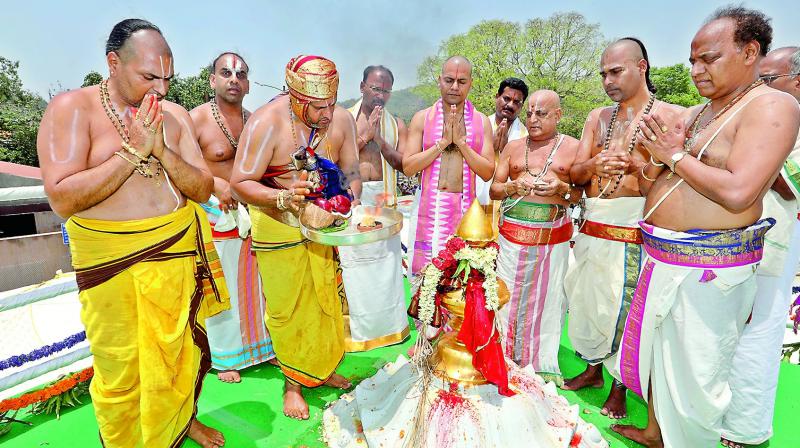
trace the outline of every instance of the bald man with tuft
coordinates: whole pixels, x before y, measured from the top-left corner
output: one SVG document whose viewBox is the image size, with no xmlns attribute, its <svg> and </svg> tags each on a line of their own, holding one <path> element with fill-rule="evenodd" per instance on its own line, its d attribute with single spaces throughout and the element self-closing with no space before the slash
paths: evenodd
<svg viewBox="0 0 800 448">
<path fill-rule="evenodd" d="M 472 63 L 464 56 L 452 56 L 444 62 L 438 81 L 441 97 L 434 105 L 416 113 L 410 122 L 408 139 L 402 165 L 405 174 L 412 177 L 421 171 L 421 186 L 409 234 L 413 242 L 410 246 L 410 273 L 416 276 L 443 247 L 448 238 L 455 233 L 457 224 L 476 196 L 476 175 L 484 180 L 490 180 L 494 169 L 494 155 L 491 125 L 488 118 L 477 110 L 467 98 L 472 85 Z"/>
<path fill-rule="evenodd" d="M 577 153 L 578 139 L 558 133 L 558 123 L 563 118 L 559 94 L 550 90 L 538 90 L 528 98 L 526 127 L 529 136 L 508 143 L 501 154 L 490 192 L 491 199 L 502 200 L 498 242 L 500 249 L 498 260 L 498 275 L 509 286 L 510 302 L 498 312 L 503 326 L 505 355 L 522 367 L 529 365 L 546 379 L 562 382 L 557 358 L 566 305 L 563 283 L 569 256 L 569 241 L 573 232 L 571 219 L 567 211 L 569 204 L 578 200 L 580 192 L 574 188 L 570 172 Z M 518 273 L 525 273 L 521 280 Z"/>
</svg>

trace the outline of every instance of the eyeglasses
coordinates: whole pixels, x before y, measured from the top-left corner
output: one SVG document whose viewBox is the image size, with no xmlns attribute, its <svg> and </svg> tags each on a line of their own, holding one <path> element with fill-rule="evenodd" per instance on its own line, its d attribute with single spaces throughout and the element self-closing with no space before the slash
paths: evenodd
<svg viewBox="0 0 800 448">
<path fill-rule="evenodd" d="M 382 94 L 389 95 L 393 92 L 392 91 L 391 89 L 384 89 L 376 86 L 368 85 L 367 87 L 375 94 Z"/>
<path fill-rule="evenodd" d="M 800 72 L 796 73 L 779 74 L 771 75 L 763 75 L 759 77 L 766 85 L 769 85 L 774 81 L 779 78 L 783 77 L 800 76 Z"/>
</svg>

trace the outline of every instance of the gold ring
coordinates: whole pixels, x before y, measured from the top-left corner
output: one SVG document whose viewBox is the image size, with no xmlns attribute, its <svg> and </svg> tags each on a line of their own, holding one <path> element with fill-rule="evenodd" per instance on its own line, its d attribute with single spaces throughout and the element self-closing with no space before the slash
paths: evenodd
<svg viewBox="0 0 800 448">
<path fill-rule="evenodd" d="M 662 126 L 661 129 L 662 132 L 666 133 L 668 130 L 669 129 L 665 126 Z"/>
<path fill-rule="evenodd" d="M 151 123 L 150 122 L 146 117 L 144 121 L 143 122 L 143 123 L 145 127 L 149 127 Z"/>
<path fill-rule="evenodd" d="M 650 135 L 650 140 L 654 142 L 658 140 L 657 136 L 653 135 L 651 137 Z"/>
</svg>

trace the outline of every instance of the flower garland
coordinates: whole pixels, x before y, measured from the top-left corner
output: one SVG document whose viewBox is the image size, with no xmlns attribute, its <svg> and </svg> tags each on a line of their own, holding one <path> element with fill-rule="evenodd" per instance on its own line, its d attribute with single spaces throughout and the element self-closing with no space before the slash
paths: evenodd
<svg viewBox="0 0 800 448">
<path fill-rule="evenodd" d="M 0 413 L 6 412 L 10 410 L 16 410 L 24 408 L 33 404 L 47 400 L 54 396 L 61 394 L 73 388 L 80 383 L 88 381 L 93 377 L 93 368 L 89 367 L 40 390 L 24 394 L 19 397 L 6 399 L 0 402 Z"/>
<path fill-rule="evenodd" d="M 418 292 L 419 296 L 419 319 L 423 324 L 430 325 L 435 312 L 437 289 L 443 277 L 458 280 L 463 273 L 463 280 L 465 283 L 474 269 L 485 277 L 482 283 L 486 298 L 486 310 L 495 311 L 499 309 L 498 285 L 496 273 L 496 262 L 499 246 L 493 242 L 484 247 L 472 247 L 467 245 L 465 241 L 458 237 L 450 237 L 445 246 L 424 270 L 422 284 Z"/>
<path fill-rule="evenodd" d="M 86 339 L 86 333 L 84 331 L 68 337 L 62 341 L 33 350 L 29 353 L 11 357 L 4 360 L 0 360 L 0 371 L 13 367 L 19 367 L 26 363 L 33 362 L 56 353 L 72 347 Z"/>
</svg>

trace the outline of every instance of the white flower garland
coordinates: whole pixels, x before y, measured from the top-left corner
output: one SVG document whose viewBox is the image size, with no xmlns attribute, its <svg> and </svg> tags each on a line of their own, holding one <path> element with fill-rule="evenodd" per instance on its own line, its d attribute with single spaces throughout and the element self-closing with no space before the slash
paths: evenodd
<svg viewBox="0 0 800 448">
<path fill-rule="evenodd" d="M 435 297 L 437 288 L 442 276 L 442 271 L 436 268 L 433 264 L 429 264 L 424 272 L 423 278 L 423 282 L 421 286 L 418 307 L 418 317 L 420 321 L 426 325 L 430 325 L 435 311 Z"/>
<path fill-rule="evenodd" d="M 454 258 L 458 261 L 467 261 L 469 269 L 478 269 L 485 277 L 482 287 L 485 293 L 485 308 L 490 311 L 497 311 L 499 307 L 498 286 L 496 271 L 496 259 L 499 251 L 494 247 L 484 248 L 475 248 L 467 246 L 455 252 Z M 437 287 L 444 273 L 431 263 L 424 269 L 423 280 L 420 291 L 418 304 L 419 308 L 418 317 L 423 324 L 430 325 L 435 311 L 435 299 Z"/>
</svg>

